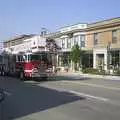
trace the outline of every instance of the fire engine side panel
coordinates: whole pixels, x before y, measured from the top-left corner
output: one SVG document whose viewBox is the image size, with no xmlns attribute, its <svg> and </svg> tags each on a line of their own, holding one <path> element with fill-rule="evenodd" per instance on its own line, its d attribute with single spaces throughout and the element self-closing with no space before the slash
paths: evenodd
<svg viewBox="0 0 120 120">
<path fill-rule="evenodd" d="M 35 61 L 28 62 L 24 62 L 24 70 L 25 76 L 31 77 L 32 70 L 34 67 L 38 67 L 40 65 L 40 61 L 35 60 Z"/>
</svg>

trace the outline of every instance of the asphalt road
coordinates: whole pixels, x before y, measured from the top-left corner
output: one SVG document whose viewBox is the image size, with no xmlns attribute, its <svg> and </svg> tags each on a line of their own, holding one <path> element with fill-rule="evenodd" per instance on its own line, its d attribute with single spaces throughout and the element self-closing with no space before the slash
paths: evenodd
<svg viewBox="0 0 120 120">
<path fill-rule="evenodd" d="M 69 78 L 64 80 L 54 81 L 41 82 L 29 81 L 21 82 L 19 79 L 7 77 L 0 77 L 0 87 L 4 88 L 6 97 L 4 101 L 0 103 L 0 120 L 119 120 L 120 118 L 120 81 L 99 80 L 85 79 L 84 80 L 80 79 L 71 79 Z"/>
</svg>

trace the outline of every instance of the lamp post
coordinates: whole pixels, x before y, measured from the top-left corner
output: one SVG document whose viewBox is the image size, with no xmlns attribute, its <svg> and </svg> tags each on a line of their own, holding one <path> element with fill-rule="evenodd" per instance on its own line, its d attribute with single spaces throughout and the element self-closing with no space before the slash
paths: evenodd
<svg viewBox="0 0 120 120">
<path fill-rule="evenodd" d="M 108 61 L 107 62 L 108 66 L 107 64 L 108 72 L 110 75 L 110 51 L 111 47 L 110 49 L 111 45 L 111 42 L 108 42 L 107 49 L 108 59 L 107 57 Z"/>
</svg>

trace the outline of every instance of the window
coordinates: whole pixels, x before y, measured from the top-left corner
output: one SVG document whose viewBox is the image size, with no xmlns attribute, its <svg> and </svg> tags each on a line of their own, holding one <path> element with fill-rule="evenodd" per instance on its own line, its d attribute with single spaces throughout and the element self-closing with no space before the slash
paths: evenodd
<svg viewBox="0 0 120 120">
<path fill-rule="evenodd" d="M 94 33 L 94 45 L 97 45 L 98 43 L 98 33 Z"/>
<path fill-rule="evenodd" d="M 81 43 L 81 47 L 85 47 L 85 35 L 81 35 L 80 37 Z"/>
<path fill-rule="evenodd" d="M 32 61 L 33 60 L 41 60 L 41 55 L 30 55 Z"/>
<path fill-rule="evenodd" d="M 71 48 L 71 39 L 69 38 L 67 38 L 67 48 Z"/>
<path fill-rule="evenodd" d="M 12 44 L 13 47 L 15 45 L 15 41 L 12 41 L 11 45 Z"/>
<path fill-rule="evenodd" d="M 62 48 L 65 48 L 65 39 L 66 38 L 62 39 Z"/>
<path fill-rule="evenodd" d="M 4 48 L 7 48 L 8 46 L 8 44 L 6 43 L 4 43 Z"/>
<path fill-rule="evenodd" d="M 23 61 L 27 60 L 27 55 L 23 55 L 23 59 L 22 57 Z"/>
<path fill-rule="evenodd" d="M 117 30 L 113 30 L 112 33 L 112 43 L 117 43 Z"/>
<path fill-rule="evenodd" d="M 74 36 L 74 45 L 78 44 L 79 36 Z"/>
<path fill-rule="evenodd" d="M 33 60 L 34 62 L 34 60 L 47 61 L 47 55 L 45 54 L 33 54 L 35 55 L 32 54 L 30 55 L 29 56 L 29 60 Z"/>
</svg>

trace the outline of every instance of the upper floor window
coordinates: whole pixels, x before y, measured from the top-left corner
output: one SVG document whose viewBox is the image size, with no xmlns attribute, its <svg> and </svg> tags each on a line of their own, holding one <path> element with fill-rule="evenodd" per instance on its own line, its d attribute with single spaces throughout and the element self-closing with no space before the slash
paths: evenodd
<svg viewBox="0 0 120 120">
<path fill-rule="evenodd" d="M 98 44 L 98 33 L 94 33 L 94 45 Z"/>
<path fill-rule="evenodd" d="M 81 41 L 81 47 L 85 47 L 85 35 L 81 35 L 80 37 Z"/>
<path fill-rule="evenodd" d="M 4 46 L 5 49 L 6 47 L 7 49 L 8 45 L 5 41 Z"/>
<path fill-rule="evenodd" d="M 67 38 L 67 48 L 71 48 L 71 39 L 69 38 Z"/>
<path fill-rule="evenodd" d="M 117 30 L 113 30 L 112 33 L 112 43 L 117 43 Z"/>
<path fill-rule="evenodd" d="M 11 45 L 12 44 L 13 47 L 15 45 L 15 41 L 12 41 Z"/>
<path fill-rule="evenodd" d="M 63 38 L 62 41 L 62 48 L 65 48 L 65 38 Z"/>
<path fill-rule="evenodd" d="M 78 44 L 79 38 L 79 36 L 74 36 L 74 45 Z"/>
</svg>

